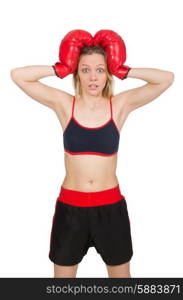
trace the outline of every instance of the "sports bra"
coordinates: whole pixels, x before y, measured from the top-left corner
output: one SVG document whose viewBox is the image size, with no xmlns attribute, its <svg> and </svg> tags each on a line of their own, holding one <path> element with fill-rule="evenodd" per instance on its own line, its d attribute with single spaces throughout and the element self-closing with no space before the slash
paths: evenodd
<svg viewBox="0 0 183 300">
<path fill-rule="evenodd" d="M 112 103 L 110 97 L 110 106 L 111 116 L 109 120 L 104 124 L 98 127 L 87 127 L 80 124 L 75 118 L 73 113 L 74 111 L 74 106 L 76 98 L 74 95 L 72 107 L 72 114 L 70 119 L 63 133 L 64 151 L 72 155 L 82 155 L 87 154 L 92 155 L 109 156 L 114 155 L 118 151 L 120 135 L 119 131 L 113 119 L 112 114 Z"/>
</svg>

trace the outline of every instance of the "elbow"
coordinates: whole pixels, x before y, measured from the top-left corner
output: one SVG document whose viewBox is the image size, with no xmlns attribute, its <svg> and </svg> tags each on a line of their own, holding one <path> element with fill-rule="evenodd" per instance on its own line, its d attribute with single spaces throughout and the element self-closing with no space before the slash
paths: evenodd
<svg viewBox="0 0 183 300">
<path fill-rule="evenodd" d="M 168 72 L 167 75 L 167 80 L 170 84 L 174 82 L 174 73 L 172 72 Z"/>
<path fill-rule="evenodd" d="M 13 81 L 15 81 L 18 75 L 18 68 L 14 68 L 16 69 L 12 69 L 10 72 L 10 76 Z"/>
<path fill-rule="evenodd" d="M 16 69 L 11 69 L 10 74 L 10 75 L 13 80 L 15 73 Z"/>
</svg>

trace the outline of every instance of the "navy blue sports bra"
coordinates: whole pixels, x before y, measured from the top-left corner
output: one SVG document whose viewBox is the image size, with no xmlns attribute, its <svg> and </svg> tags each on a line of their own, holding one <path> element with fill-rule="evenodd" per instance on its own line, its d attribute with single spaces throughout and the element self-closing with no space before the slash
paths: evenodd
<svg viewBox="0 0 183 300">
<path fill-rule="evenodd" d="M 113 119 L 112 114 L 112 103 L 110 97 L 110 104 L 111 118 L 104 124 L 98 127 L 87 127 L 80 124 L 75 118 L 73 114 L 74 110 L 74 106 L 76 97 L 74 96 L 72 107 L 72 115 L 63 133 L 64 151 L 70 154 L 75 155 L 80 155 L 87 154 L 94 155 L 109 156 L 113 155 L 118 151 L 119 143 L 120 136 L 119 131 Z"/>
</svg>

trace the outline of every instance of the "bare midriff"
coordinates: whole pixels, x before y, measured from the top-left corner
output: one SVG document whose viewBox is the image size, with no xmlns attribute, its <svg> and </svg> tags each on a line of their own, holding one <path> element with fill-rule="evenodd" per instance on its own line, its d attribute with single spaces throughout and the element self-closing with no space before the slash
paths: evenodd
<svg viewBox="0 0 183 300">
<path fill-rule="evenodd" d="M 107 157 L 96 155 L 72 155 L 65 152 L 64 155 L 64 160 L 66 172 L 66 175 L 62 184 L 63 187 L 69 189 L 86 192 L 95 192 L 104 190 L 112 188 L 118 185 L 118 180 L 116 174 L 117 158 L 117 154 L 112 155 Z"/>
</svg>

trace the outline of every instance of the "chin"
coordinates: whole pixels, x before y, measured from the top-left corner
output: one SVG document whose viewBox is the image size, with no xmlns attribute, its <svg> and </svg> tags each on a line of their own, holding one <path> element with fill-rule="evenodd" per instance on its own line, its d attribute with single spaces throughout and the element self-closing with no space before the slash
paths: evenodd
<svg viewBox="0 0 183 300">
<path fill-rule="evenodd" d="M 97 90 L 89 90 L 88 93 L 91 94 L 99 94 L 103 91 Z"/>
</svg>

